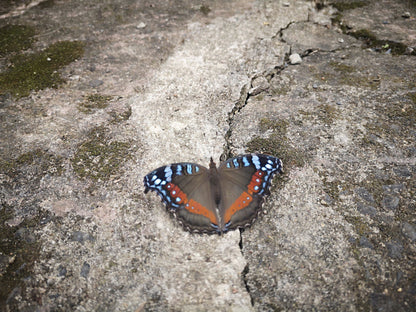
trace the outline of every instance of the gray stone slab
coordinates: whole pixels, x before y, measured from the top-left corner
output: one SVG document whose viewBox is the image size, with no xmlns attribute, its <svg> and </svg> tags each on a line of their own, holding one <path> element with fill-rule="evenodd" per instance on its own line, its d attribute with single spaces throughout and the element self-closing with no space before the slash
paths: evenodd
<svg viewBox="0 0 416 312">
<path fill-rule="evenodd" d="M 19 24 L 32 26 L 38 31 L 30 49 L 0 56 L 0 75 L 10 70 L 16 53 L 37 53 L 57 41 L 83 41 L 85 51 L 82 57 L 59 70 L 65 83 L 32 92 L 23 98 L 8 92 L 0 95 L 0 184 L 2 232 L 0 257 L 1 309 L 7 311 L 271 311 L 335 311 L 390 310 L 407 311 L 416 304 L 414 296 L 415 222 L 415 68 L 413 55 L 393 55 L 377 49 L 361 49 L 366 43 L 343 33 L 339 25 L 348 25 L 353 30 L 367 28 L 379 36 L 414 47 L 414 9 L 403 2 L 369 0 L 368 5 L 343 10 L 337 17 L 341 24 L 330 22 L 337 10 L 319 1 L 187 1 L 151 2 L 115 0 L 111 1 L 34 1 L 22 7 L 17 0 L 1 9 L 0 25 Z M 186 232 L 169 214 L 156 194 L 144 194 L 143 176 L 160 165 L 187 160 L 207 166 L 211 155 L 214 159 L 249 152 L 264 152 L 280 157 L 284 165 L 284 174 L 276 177 L 259 219 L 245 231 L 233 231 L 222 236 L 197 235 Z M 303 63 L 288 65 L 290 53 L 301 53 Z M 406 10 L 411 17 L 401 17 Z"/>
</svg>

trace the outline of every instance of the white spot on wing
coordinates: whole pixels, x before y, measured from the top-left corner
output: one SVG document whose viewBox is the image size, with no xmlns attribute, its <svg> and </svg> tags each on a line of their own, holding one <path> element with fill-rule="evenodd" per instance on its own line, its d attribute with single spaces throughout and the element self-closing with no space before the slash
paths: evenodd
<svg viewBox="0 0 416 312">
<path fill-rule="evenodd" d="M 256 169 L 258 170 L 260 167 L 260 161 L 258 156 L 256 155 L 252 155 L 252 161 L 255 166 Z"/>
</svg>

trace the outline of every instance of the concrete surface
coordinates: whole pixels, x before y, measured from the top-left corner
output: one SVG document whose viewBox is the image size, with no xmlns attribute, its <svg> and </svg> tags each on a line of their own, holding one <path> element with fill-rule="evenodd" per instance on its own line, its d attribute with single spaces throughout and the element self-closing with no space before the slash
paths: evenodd
<svg viewBox="0 0 416 312">
<path fill-rule="evenodd" d="M 411 1 L 355 1 L 349 8 L 323 1 L 119 1 L 8 1 L 0 13 L 0 25 L 23 25 L 35 27 L 35 40 L 29 50 L 2 55 L 0 71 L 7 72 L 14 54 L 40 51 L 56 41 L 81 41 L 86 45 L 83 57 L 59 70 L 66 83 L 34 92 L 20 98 L 8 91 L 0 95 L 1 133 L 1 244 L 0 255 L 1 311 L 382 311 L 412 311 L 416 305 L 416 220 L 415 207 L 416 119 L 415 4 Z M 216 159 L 254 151 L 272 154 L 283 159 L 285 174 L 276 178 L 262 215 L 251 228 L 219 236 L 197 235 L 186 232 L 167 213 L 156 194 L 143 194 L 142 177 L 156 167 L 178 161 L 193 161 L 207 166 L 211 155 Z M 303 58 L 299 65 L 288 65 L 290 53 L 297 53 Z M 392 48 L 396 42 L 404 45 L 405 53 L 397 54 Z M 352 33 L 363 29 L 379 41 Z M 104 100 L 99 106 L 92 95 Z"/>
</svg>

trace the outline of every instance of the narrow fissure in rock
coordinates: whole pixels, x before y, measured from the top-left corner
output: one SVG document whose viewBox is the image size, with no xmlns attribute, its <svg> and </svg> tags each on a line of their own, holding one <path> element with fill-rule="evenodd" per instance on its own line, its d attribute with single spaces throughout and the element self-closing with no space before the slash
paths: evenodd
<svg viewBox="0 0 416 312">
<path fill-rule="evenodd" d="M 258 78 L 262 76 L 266 78 L 268 82 L 283 71 L 287 65 L 289 58 L 290 53 L 286 53 L 283 64 L 270 69 L 258 74 L 253 75 L 248 83 L 243 86 L 240 92 L 240 96 L 229 113 L 227 119 L 228 129 L 224 136 L 225 141 L 222 155 L 220 156 L 220 160 L 224 161 L 229 158 L 234 156 L 233 153 L 233 146 L 231 140 L 233 132 L 233 125 L 235 116 L 239 112 L 246 106 L 251 95 L 250 91 L 253 86 L 253 81 Z M 241 273 L 242 281 L 250 297 L 250 301 L 252 306 L 254 306 L 254 297 L 253 297 L 248 284 L 248 280 L 247 275 L 249 272 L 249 265 L 248 262 Z M 240 229 L 240 236 L 239 247 L 243 257 L 244 257 L 243 248 L 243 237 L 244 229 Z M 285 27 L 280 29 L 276 36 L 282 37 L 282 31 L 288 28 L 293 22 L 291 22 Z M 279 40 L 283 41 L 282 39 Z"/>
<path fill-rule="evenodd" d="M 251 306 L 254 306 L 254 299 L 251 293 L 250 288 L 248 284 L 247 277 L 248 272 L 249 274 L 249 264 L 246 264 L 245 268 L 244 269 L 241 274 L 242 274 L 242 278 L 243 282 L 248 294 L 249 294 L 250 298 Z"/>
<path fill-rule="evenodd" d="M 231 140 L 231 137 L 233 133 L 233 126 L 234 118 L 238 112 L 246 106 L 250 97 L 251 97 L 250 91 L 253 86 L 253 81 L 260 77 L 265 77 L 269 83 L 272 78 L 283 71 L 286 65 L 275 66 L 272 70 L 268 70 L 260 74 L 253 75 L 249 83 L 245 84 L 242 88 L 240 92 L 240 97 L 235 104 L 232 109 L 228 114 L 227 125 L 228 123 L 228 129 L 224 137 L 225 141 L 222 155 L 220 157 L 220 161 L 224 161 L 231 157 L 235 156 L 232 151 L 233 147 Z M 288 54 L 285 57 L 285 63 L 288 58 Z"/>
<path fill-rule="evenodd" d="M 224 137 L 225 140 L 223 152 L 219 159 L 222 161 L 224 161 L 232 156 L 232 144 L 230 140 L 232 135 L 233 121 L 236 114 L 238 112 L 246 105 L 249 97 L 249 90 L 252 84 L 252 80 L 249 81 L 251 82 L 244 85 L 240 92 L 240 97 L 231 110 L 228 114 L 227 125 L 228 123 L 228 129 Z"/>
<path fill-rule="evenodd" d="M 250 297 L 251 306 L 254 306 L 254 299 L 250 291 L 250 287 L 248 286 L 248 282 L 247 275 L 249 271 L 249 264 L 247 263 L 244 268 L 241 274 L 242 281 Z M 243 247 L 243 237 L 244 229 L 240 229 L 240 236 L 239 247 L 242 255 L 244 258 Z"/>
<path fill-rule="evenodd" d="M 290 52 L 285 55 L 283 64 L 275 66 L 273 69 L 269 69 L 261 73 L 252 76 L 249 83 L 245 84 L 242 88 L 240 92 L 240 96 L 236 103 L 228 114 L 227 125 L 228 123 L 228 129 L 225 134 L 224 138 L 225 142 L 222 155 L 220 157 L 220 161 L 224 161 L 229 158 L 233 156 L 231 138 L 233 131 L 233 123 L 235 115 L 243 108 L 246 106 L 250 97 L 250 89 L 252 88 L 253 80 L 254 80 L 262 76 L 266 78 L 268 82 L 276 75 L 283 71 L 287 64 L 289 59 Z M 278 37 L 280 41 L 284 43 L 283 36 L 283 31 L 289 28 L 295 21 L 291 21 L 284 27 L 280 28 L 278 32 L 271 39 Z M 307 56 L 311 52 L 307 52 Z"/>
</svg>

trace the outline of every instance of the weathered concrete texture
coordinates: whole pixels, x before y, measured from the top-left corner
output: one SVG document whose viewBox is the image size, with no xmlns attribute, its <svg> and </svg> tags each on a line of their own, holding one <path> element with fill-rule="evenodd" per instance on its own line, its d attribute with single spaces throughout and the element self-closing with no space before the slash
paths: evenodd
<svg viewBox="0 0 416 312">
<path fill-rule="evenodd" d="M 415 149 L 415 77 L 414 57 L 397 56 L 358 49 L 354 39 L 348 39 L 332 30 L 323 31 L 321 26 L 295 23 L 282 32 L 285 42 L 292 46 L 292 51 L 306 55 L 301 66 L 292 66 L 281 70 L 269 80 L 270 90 L 248 99 L 247 104 L 235 119 L 231 140 L 237 151 L 247 146 L 258 147 L 260 141 L 267 151 L 279 154 L 288 154 L 288 149 L 306 161 L 301 169 L 290 167 L 284 188 L 275 192 L 273 201 L 267 207 L 268 214 L 254 227 L 243 234 L 243 252 L 248 261 L 245 273 L 245 280 L 255 307 L 259 310 L 340 310 L 411 311 L 415 305 L 414 269 L 415 247 L 411 232 L 415 227 L 407 222 L 415 219 Z M 414 42 L 411 32 L 404 42 Z M 347 41 L 354 44 L 342 47 Z M 398 40 L 393 37 L 386 40 Z"/>
<path fill-rule="evenodd" d="M 243 133 L 251 138 L 264 137 L 268 148 L 273 143 L 272 152 L 286 154 L 288 149 L 293 149 L 306 160 L 303 169 L 288 168 L 288 176 L 284 188 L 275 192 L 274 201 L 268 205 L 269 214 L 258 222 L 261 226 L 256 226 L 243 234 L 243 250 L 248 260 L 245 279 L 255 304 L 260 310 L 271 308 L 342 310 L 364 309 L 391 306 L 407 311 L 414 303 L 414 276 L 411 269 L 414 264 L 415 247 L 406 223 L 414 218 L 414 117 L 413 93 L 407 88 L 416 82 L 412 58 L 377 54 L 357 49 L 350 49 L 332 53 L 317 53 L 307 56 L 301 66 L 287 68 L 281 72 L 278 79 L 273 79 L 270 88 L 288 90 L 282 94 L 261 94 L 250 99 L 235 121 L 234 133 Z M 264 118 L 269 119 L 268 124 L 272 126 L 283 120 L 288 124 L 282 143 L 276 139 L 274 127 L 264 128 Z M 238 145 L 240 141 L 236 138 L 233 142 Z"/>
<path fill-rule="evenodd" d="M 342 12 L 342 20 L 344 25 L 355 30 L 366 29 L 376 33 L 379 39 L 388 39 L 396 42 L 400 42 L 408 46 L 414 47 L 416 44 L 416 31 L 415 4 L 411 1 L 397 1 L 383 0 L 381 1 L 371 1 L 364 7 L 348 10 Z"/>
<path fill-rule="evenodd" d="M 295 23 L 290 25 L 287 29 L 282 32 L 282 40 L 290 44 L 292 53 L 302 54 L 313 50 L 332 51 L 348 48 L 357 43 L 356 39 L 340 32 L 334 29 L 329 29 L 326 27 L 321 25 L 308 22 L 301 23 Z"/>
<path fill-rule="evenodd" d="M 371 1 L 332 7 L 321 1 L 168 1 L 108 1 L 35 1 L 26 9 L 15 9 L 21 2 L 10 3 L 1 13 L 0 25 L 19 24 L 35 27 L 38 34 L 27 53 L 36 52 L 59 40 L 79 40 L 85 43 L 85 56 L 60 71 L 67 84 L 33 93 L 28 97 L 17 98 L 7 94 L 0 94 L 1 134 L 0 172 L 1 192 L 1 238 L 0 253 L 1 311 L 311 311 L 411 311 L 415 305 L 416 227 L 415 204 L 416 76 L 415 55 L 392 56 L 387 46 L 367 49 L 365 40 L 348 35 L 356 30 L 367 29 L 381 40 L 396 41 L 410 48 L 415 47 L 414 25 L 415 7 L 408 2 Z M 179 161 L 190 161 L 208 165 L 209 158 L 255 151 L 269 153 L 283 158 L 285 174 L 276 178 L 262 215 L 251 228 L 218 236 L 194 235 L 184 231 L 169 215 L 155 194 L 143 194 L 142 177 L 157 166 Z M 6 71 L 16 51 L 0 57 L 0 71 Z M 293 67 L 286 64 L 290 52 L 302 55 L 302 63 Z"/>
<path fill-rule="evenodd" d="M 272 39 L 279 31 L 294 20 L 306 20 L 309 6 L 303 3 L 296 11 L 285 8 L 279 2 L 267 6 L 267 11 L 254 15 L 252 10 L 243 14 L 225 18 L 216 18 L 208 25 L 197 23 L 190 24 L 184 42 L 161 67 L 144 94 L 131 99 L 132 112 L 131 123 L 140 125 L 139 133 L 143 133 L 142 139 L 147 151 L 145 168 L 149 171 L 162 164 L 181 161 L 197 161 L 204 164 L 212 154 L 217 160 L 223 150 L 224 136 L 228 128 L 228 114 L 239 99 L 241 89 L 248 84 L 250 75 L 270 69 L 283 62 L 285 45 Z M 207 304 L 214 310 L 223 308 L 251 310 L 251 303 L 241 276 L 246 263 L 238 247 L 239 232 L 230 233 L 224 238 L 208 238 L 194 235 L 191 239 L 187 233 L 177 232 L 173 237 L 178 246 L 189 245 L 190 239 L 196 243 L 190 250 L 194 253 L 203 255 L 201 259 L 209 258 L 206 269 L 201 269 L 201 261 L 189 262 L 184 266 L 171 266 L 172 259 L 182 259 L 184 250 L 172 248 L 169 253 L 158 255 L 158 269 L 168 273 L 161 277 L 161 292 L 171 294 L 166 300 L 172 306 L 181 310 L 208 309 Z M 223 254 L 210 251 L 209 240 L 228 256 L 213 256 Z M 265 17 L 266 13 L 274 17 L 282 9 L 288 14 L 278 19 Z M 192 275 L 191 279 L 182 279 L 188 271 L 197 273 Z M 152 195 L 152 203 L 156 203 L 160 200 Z M 160 216 L 161 220 L 166 220 L 166 216 Z"/>
</svg>

